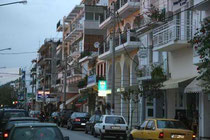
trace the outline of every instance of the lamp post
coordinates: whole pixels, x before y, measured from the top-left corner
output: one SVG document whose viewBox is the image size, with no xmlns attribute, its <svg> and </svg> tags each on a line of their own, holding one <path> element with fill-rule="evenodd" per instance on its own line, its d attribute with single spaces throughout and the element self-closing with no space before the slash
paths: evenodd
<svg viewBox="0 0 210 140">
<path fill-rule="evenodd" d="M 21 1 L 13 2 L 2 4 L 0 4 L 0 6 L 4 6 L 16 4 L 26 4 L 27 2 L 27 0 L 23 0 Z"/>
</svg>

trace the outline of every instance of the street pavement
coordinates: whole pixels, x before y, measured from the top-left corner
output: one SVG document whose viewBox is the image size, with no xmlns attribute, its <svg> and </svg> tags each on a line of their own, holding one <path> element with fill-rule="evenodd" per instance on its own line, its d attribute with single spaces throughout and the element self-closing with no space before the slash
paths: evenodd
<svg viewBox="0 0 210 140">
<path fill-rule="evenodd" d="M 99 137 L 95 138 L 95 137 L 89 134 L 85 134 L 84 130 L 80 129 L 81 130 L 76 130 L 72 131 L 65 128 L 60 128 L 62 133 L 63 133 L 64 136 L 69 136 L 69 140 L 99 140 Z M 104 140 L 116 140 L 116 138 L 107 138 Z"/>
</svg>

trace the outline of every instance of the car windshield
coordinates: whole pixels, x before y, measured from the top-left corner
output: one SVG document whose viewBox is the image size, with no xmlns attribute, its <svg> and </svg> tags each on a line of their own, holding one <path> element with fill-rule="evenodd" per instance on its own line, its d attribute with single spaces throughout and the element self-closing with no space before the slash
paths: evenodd
<svg viewBox="0 0 210 140">
<path fill-rule="evenodd" d="M 60 132 L 57 127 L 26 127 L 22 128 L 15 128 L 14 132 L 12 133 L 11 138 L 13 140 L 63 140 L 62 134 Z"/>
<path fill-rule="evenodd" d="M 105 123 L 116 124 L 125 124 L 125 122 L 123 118 L 122 117 L 110 116 L 108 117 L 106 117 L 105 122 Z"/>
<path fill-rule="evenodd" d="M 88 113 L 75 113 L 75 116 L 78 117 L 88 117 Z"/>
<path fill-rule="evenodd" d="M 187 129 L 182 122 L 178 121 L 174 121 L 162 120 L 158 120 L 157 123 L 157 127 L 161 129 L 169 128 L 174 129 Z"/>
<path fill-rule="evenodd" d="M 96 115 L 95 117 L 95 121 L 99 121 L 101 116 L 100 115 Z"/>
<path fill-rule="evenodd" d="M 16 111 L 17 112 L 12 111 L 10 112 L 5 112 L 4 114 L 4 118 L 2 119 L 6 120 L 12 117 L 26 117 L 26 113 L 24 112 L 22 112 L 18 111 L 20 112 Z"/>
</svg>

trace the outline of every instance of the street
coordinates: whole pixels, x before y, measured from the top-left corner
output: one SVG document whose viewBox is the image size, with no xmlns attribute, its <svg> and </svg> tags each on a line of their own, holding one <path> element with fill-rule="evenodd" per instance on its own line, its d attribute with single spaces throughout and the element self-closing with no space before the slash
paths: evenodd
<svg viewBox="0 0 210 140">
<path fill-rule="evenodd" d="M 69 136 L 69 139 L 72 140 L 99 140 L 99 137 L 95 138 L 95 137 L 89 134 L 85 134 L 84 130 L 80 129 L 82 130 L 76 130 L 72 131 L 65 128 L 60 128 L 64 136 Z M 114 140 L 114 138 L 105 138 L 105 140 Z"/>
</svg>

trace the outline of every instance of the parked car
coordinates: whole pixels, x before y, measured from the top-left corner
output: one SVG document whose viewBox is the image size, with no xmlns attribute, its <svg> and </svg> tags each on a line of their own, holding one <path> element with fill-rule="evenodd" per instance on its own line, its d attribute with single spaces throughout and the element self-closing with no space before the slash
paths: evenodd
<svg viewBox="0 0 210 140">
<path fill-rule="evenodd" d="M 0 109 L 0 135 L 2 135 L 3 130 L 9 119 L 9 118 L 14 117 L 29 117 L 29 116 L 28 112 L 22 109 Z"/>
<path fill-rule="evenodd" d="M 59 123 L 58 119 L 59 121 L 60 113 L 58 112 L 53 112 L 51 115 L 51 119 L 54 123 L 58 124 Z"/>
<path fill-rule="evenodd" d="M 74 112 L 71 110 L 62 110 L 60 113 L 60 118 L 59 116 L 58 122 L 62 128 L 63 127 L 66 125 L 67 125 L 68 119 L 72 116 L 70 115 Z"/>
<path fill-rule="evenodd" d="M 58 128 L 56 124 L 48 123 L 18 123 L 20 124 L 15 124 L 11 131 L 9 136 L 9 140 L 69 140 L 69 137 L 64 137 L 61 132 L 59 128 Z"/>
<path fill-rule="evenodd" d="M 26 117 L 12 117 L 14 118 L 10 118 L 8 121 L 8 122 L 5 127 L 3 133 L 3 140 L 7 140 L 11 130 L 13 128 L 14 124 L 21 123 L 35 123 L 39 122 L 39 119 L 38 118 Z"/>
<path fill-rule="evenodd" d="M 101 115 L 94 115 L 89 119 L 90 120 L 86 122 L 85 133 L 88 134 L 86 133 L 90 132 L 92 136 L 94 133 L 94 127 L 97 121 L 98 122 L 100 119 Z"/>
<path fill-rule="evenodd" d="M 115 136 L 118 140 L 121 137 L 125 140 L 127 139 L 128 127 L 127 123 L 126 122 L 126 121 L 123 116 L 119 115 L 102 115 L 99 121 L 99 122 L 96 123 L 94 127 L 95 131 L 94 132 L 94 137 L 98 137 L 96 136 L 100 135 L 100 140 L 104 139 L 105 136 Z"/>
<path fill-rule="evenodd" d="M 40 118 L 40 113 L 41 115 L 40 111 L 37 111 L 31 110 L 29 114 L 30 117 L 36 118 Z"/>
<path fill-rule="evenodd" d="M 132 130 L 129 137 L 130 140 L 139 139 L 154 139 L 171 140 L 176 139 L 191 140 L 195 138 L 195 135 L 193 135 L 193 131 L 189 130 L 185 127 L 183 123 L 177 120 L 169 119 L 149 119 L 145 121 L 144 121 L 142 125 L 136 127 L 136 129 Z"/>
<path fill-rule="evenodd" d="M 86 124 L 86 123 L 89 119 L 89 115 L 88 113 L 80 112 L 74 112 L 71 116 L 69 120 L 68 121 L 67 125 L 67 129 L 73 130 L 77 128 L 85 128 Z"/>
</svg>

